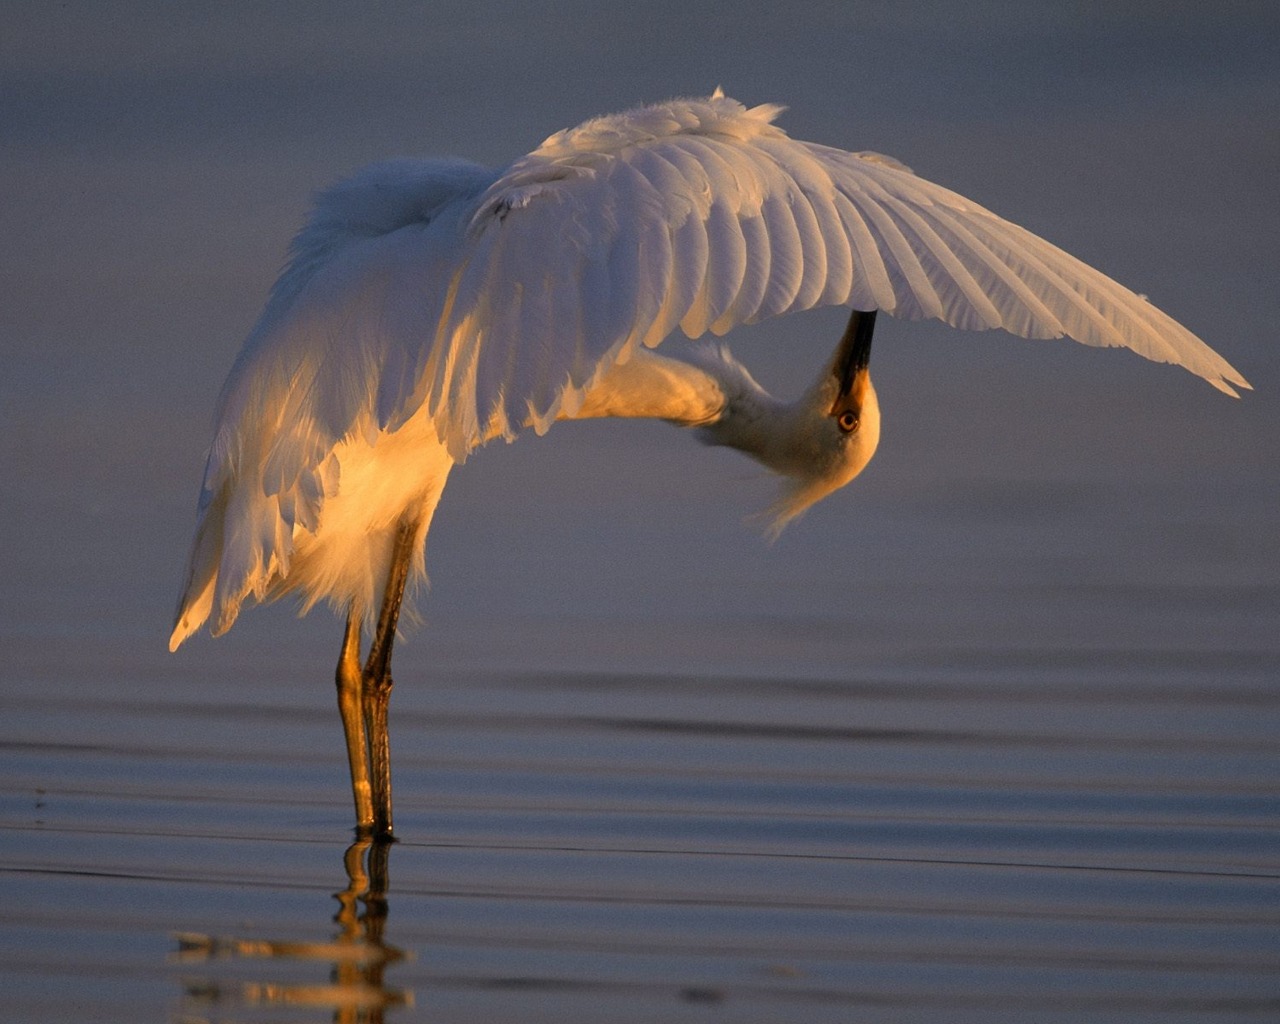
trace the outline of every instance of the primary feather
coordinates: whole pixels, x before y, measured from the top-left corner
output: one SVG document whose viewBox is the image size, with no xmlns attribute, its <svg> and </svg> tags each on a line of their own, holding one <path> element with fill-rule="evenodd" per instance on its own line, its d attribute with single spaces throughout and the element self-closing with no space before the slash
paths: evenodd
<svg viewBox="0 0 1280 1024">
<path fill-rule="evenodd" d="M 626 415 L 610 372 L 641 346 L 654 347 L 678 327 L 691 338 L 796 310 L 838 304 L 1031 337 L 1068 336 L 1088 345 L 1128 347 L 1148 359 L 1179 364 L 1229 394 L 1248 384 L 1219 354 L 1150 303 L 1050 244 L 891 160 L 793 140 L 773 124 L 782 107 L 750 108 L 719 95 L 673 101 L 595 120 L 556 134 L 500 173 L 459 162 L 398 161 L 374 166 L 322 194 L 224 388 L 200 499 L 200 520 L 171 644 L 174 648 L 210 618 L 215 633 L 230 627 L 244 602 L 300 590 L 306 607 L 323 597 L 369 614 L 384 581 L 394 526 L 409 508 L 420 512 L 423 538 L 450 467 L 481 443 L 593 410 L 592 391 L 611 387 L 608 407 Z"/>
</svg>

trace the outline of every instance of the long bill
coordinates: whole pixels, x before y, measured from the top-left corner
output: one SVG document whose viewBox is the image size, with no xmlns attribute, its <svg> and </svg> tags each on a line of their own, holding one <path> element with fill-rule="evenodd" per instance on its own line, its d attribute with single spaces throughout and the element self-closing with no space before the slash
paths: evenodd
<svg viewBox="0 0 1280 1024">
<path fill-rule="evenodd" d="M 837 349 L 832 366 L 832 374 L 838 383 L 836 397 L 830 414 L 837 417 L 846 412 L 851 412 L 856 416 L 860 414 L 868 379 L 869 358 L 877 311 L 865 311 L 854 309 L 851 313 L 846 329 Z"/>
</svg>

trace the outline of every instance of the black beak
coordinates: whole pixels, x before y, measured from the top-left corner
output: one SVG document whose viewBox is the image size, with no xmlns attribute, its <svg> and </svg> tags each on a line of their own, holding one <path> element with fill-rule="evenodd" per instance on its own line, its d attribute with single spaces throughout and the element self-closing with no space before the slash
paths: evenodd
<svg viewBox="0 0 1280 1024">
<path fill-rule="evenodd" d="M 832 368 L 832 374 L 838 382 L 836 402 L 831 414 L 836 415 L 853 405 L 855 413 L 860 410 L 862 392 L 866 386 L 870 352 L 877 311 L 863 311 L 854 309 L 836 353 Z"/>
</svg>

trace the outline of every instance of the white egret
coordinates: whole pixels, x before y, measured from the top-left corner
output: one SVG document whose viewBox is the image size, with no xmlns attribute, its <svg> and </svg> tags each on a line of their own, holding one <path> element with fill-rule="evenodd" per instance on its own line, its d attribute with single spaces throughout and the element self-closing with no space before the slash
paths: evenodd
<svg viewBox="0 0 1280 1024">
<path fill-rule="evenodd" d="M 450 470 L 480 444 L 530 428 L 541 435 L 559 418 L 654 417 L 698 429 L 707 442 L 739 448 L 784 478 L 784 489 L 771 511 L 775 529 L 858 474 L 877 448 L 880 414 L 867 367 L 875 311 L 1039 338 L 1067 336 L 1091 346 L 1126 346 L 1148 359 L 1179 364 L 1229 394 L 1249 385 L 1221 356 L 1149 302 L 1043 240 L 885 157 L 792 140 L 773 123 L 781 107 L 746 107 L 718 92 L 706 99 L 677 100 L 593 120 L 555 135 L 505 169 L 494 171 L 458 161 L 397 161 L 375 165 L 322 193 L 222 391 L 200 497 L 196 533 L 170 644 L 174 649 L 207 622 L 215 636 L 231 627 L 243 605 L 297 593 L 305 610 L 324 598 L 347 615 L 336 678 L 360 833 L 389 837 L 392 831 L 387 713 L 392 645 L 407 581 L 424 577 L 424 539 Z M 678 327 L 691 339 L 791 311 L 832 304 L 853 307 L 849 328 L 809 391 L 790 404 L 773 398 L 722 348 L 706 345 L 666 356 L 650 351 Z"/>
</svg>

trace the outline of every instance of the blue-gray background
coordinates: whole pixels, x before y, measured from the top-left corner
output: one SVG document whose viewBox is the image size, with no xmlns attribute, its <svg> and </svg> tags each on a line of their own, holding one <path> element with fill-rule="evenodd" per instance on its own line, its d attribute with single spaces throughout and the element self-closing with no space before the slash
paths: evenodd
<svg viewBox="0 0 1280 1024">
<path fill-rule="evenodd" d="M 423 685 L 432 664 L 598 666 L 810 674 L 923 672 L 928 665 L 1075 664 L 1122 659 L 1164 666 L 1195 653 L 1275 654 L 1278 595 L 1277 353 L 1273 341 L 1275 272 L 1280 260 L 1277 10 L 1271 2 L 1063 2 L 467 3 L 84 3 L 11 5 L 0 47 L 0 645 L 51 670 L 81 645 L 157 672 L 184 561 L 214 397 L 315 189 L 377 157 L 452 154 L 500 165 L 587 116 L 719 86 L 746 103 L 787 103 L 781 124 L 796 137 L 887 153 L 1041 234 L 1149 296 L 1224 353 L 1259 389 L 1236 403 L 1182 372 L 1119 353 L 889 322 L 881 326 L 873 367 L 885 412 L 884 442 L 865 476 L 767 546 L 743 518 L 769 501 L 769 486 L 750 463 L 658 424 L 576 424 L 480 452 L 453 476 L 431 536 L 424 626 L 401 649 L 399 677 Z M 337 649 L 338 625 L 323 611 L 296 625 L 288 609 L 250 612 L 227 639 L 191 643 L 178 659 L 328 663 Z M 792 318 L 734 335 L 735 349 L 770 387 L 793 393 L 815 373 L 842 324 L 832 313 Z"/>
</svg>

